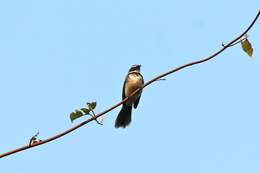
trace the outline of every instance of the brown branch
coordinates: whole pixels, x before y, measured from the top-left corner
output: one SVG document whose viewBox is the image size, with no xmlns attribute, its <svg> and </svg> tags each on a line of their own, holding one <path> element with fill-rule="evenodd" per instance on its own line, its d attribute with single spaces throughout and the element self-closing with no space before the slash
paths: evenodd
<svg viewBox="0 0 260 173">
<path fill-rule="evenodd" d="M 188 63 L 181 66 L 173 69 L 154 78 L 144 84 L 142 88 L 140 88 L 135 91 L 128 97 L 111 107 L 102 112 L 101 112 L 90 118 L 73 127 L 53 136 L 46 139 L 30 145 L 26 145 L 22 147 L 18 148 L 2 154 L 0 154 L 0 158 L 7 157 L 5 156 L 11 155 L 18 152 L 32 148 L 52 141 L 62 137 L 85 125 L 86 124 L 109 112 L 116 108 L 125 102 L 132 96 L 139 91 L 156 81 L 166 76 L 185 68 L 191 66 L 205 62 L 215 57 L 229 47 L 234 43 L 243 37 L 253 26 L 257 20 L 260 14 L 260 9 L 257 14 L 251 23 L 245 31 L 240 35 L 231 41 L 213 54 L 207 57 L 200 60 Z"/>
</svg>

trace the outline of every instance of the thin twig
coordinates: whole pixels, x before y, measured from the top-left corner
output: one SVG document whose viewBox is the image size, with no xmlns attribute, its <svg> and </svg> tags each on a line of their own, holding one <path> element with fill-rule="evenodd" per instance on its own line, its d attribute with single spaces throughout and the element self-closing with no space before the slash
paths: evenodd
<svg viewBox="0 0 260 173">
<path fill-rule="evenodd" d="M 157 81 L 167 80 L 164 78 L 160 78 L 162 79 L 157 79 Z"/>
<path fill-rule="evenodd" d="M 231 47 L 232 47 L 240 43 L 246 39 L 247 38 L 243 38 L 234 43 L 228 46 Z M 225 45 L 226 44 L 222 43 L 222 46 L 225 47 Z"/>
<path fill-rule="evenodd" d="M 232 47 L 242 42 L 248 38 L 248 36 L 246 32 L 240 39 L 241 40 L 236 41 L 238 42 L 233 43 L 230 45 L 228 46 L 231 47 Z M 225 44 L 223 43 L 222 42 L 222 46 L 225 47 Z M 243 37 L 243 38 L 242 39 L 242 37 Z"/>
<path fill-rule="evenodd" d="M 200 60 L 188 63 L 176 68 L 169 70 L 169 71 L 158 76 L 145 83 L 142 87 L 134 91 L 130 96 L 125 98 L 125 99 L 114 105 L 104 111 L 99 113 L 92 117 L 84 121 L 73 127 L 55 135 L 44 140 L 31 145 L 30 146 L 26 145 L 22 147 L 9 151 L 0 155 L 0 158 L 2 158 L 15 153 L 32 148 L 37 146 L 42 145 L 62 137 L 85 125 L 86 124 L 107 113 L 111 111 L 119 106 L 125 102 L 132 96 L 147 86 L 156 81 L 166 76 L 185 68 L 191 66 L 205 62 L 215 57 L 229 47 L 234 43 L 243 37 L 253 26 L 257 20 L 260 14 L 260 9 L 250 25 L 248 27 L 243 33 L 231 41 L 225 46 L 224 46 L 213 54 L 208 57 L 204 58 Z"/>
<path fill-rule="evenodd" d="M 96 116 L 93 110 L 91 110 L 91 113 L 93 114 L 88 114 L 92 117 L 95 117 Z M 104 124 L 100 122 L 99 122 L 97 118 L 95 120 L 97 124 L 102 125 Z"/>
<path fill-rule="evenodd" d="M 29 145 L 30 146 L 33 144 L 38 143 L 36 142 L 42 141 L 36 137 L 40 134 L 39 133 L 38 131 L 35 135 L 30 138 Z"/>
<path fill-rule="evenodd" d="M 90 105 L 91 105 L 91 103 L 87 102 L 88 109 L 91 113 L 88 114 L 90 115 L 91 117 L 94 117 L 95 115 L 93 108 L 92 109 Z M 103 125 L 102 123 L 100 123 L 97 118 L 95 120 L 97 124 L 99 124 L 99 125 Z M 92 113 L 92 114 L 91 114 Z"/>
</svg>

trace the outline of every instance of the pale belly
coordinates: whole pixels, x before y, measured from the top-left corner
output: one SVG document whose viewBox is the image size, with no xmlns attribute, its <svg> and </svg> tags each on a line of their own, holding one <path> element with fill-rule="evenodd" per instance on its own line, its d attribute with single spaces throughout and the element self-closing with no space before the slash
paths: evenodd
<svg viewBox="0 0 260 173">
<path fill-rule="evenodd" d="M 130 96 L 131 92 L 132 93 L 139 88 L 142 87 L 143 83 L 143 80 L 141 76 L 133 74 L 130 74 L 128 77 L 124 91 L 126 97 Z M 139 96 L 140 96 L 141 92 L 139 92 L 137 93 L 130 98 L 129 99 L 127 102 L 128 105 L 132 105 Z"/>
</svg>

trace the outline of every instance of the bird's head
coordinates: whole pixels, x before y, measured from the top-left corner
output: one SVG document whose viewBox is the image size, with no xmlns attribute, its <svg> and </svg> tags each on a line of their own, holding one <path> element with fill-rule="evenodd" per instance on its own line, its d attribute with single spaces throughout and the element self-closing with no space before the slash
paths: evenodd
<svg viewBox="0 0 260 173">
<path fill-rule="evenodd" d="M 133 64 L 129 70 L 129 72 L 131 72 L 135 71 L 140 72 L 141 65 L 137 64 L 134 64 L 134 66 Z"/>
</svg>

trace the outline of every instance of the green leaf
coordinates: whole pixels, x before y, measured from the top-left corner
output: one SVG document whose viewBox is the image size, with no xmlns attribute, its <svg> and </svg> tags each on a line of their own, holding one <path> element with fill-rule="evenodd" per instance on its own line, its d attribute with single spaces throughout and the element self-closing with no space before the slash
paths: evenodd
<svg viewBox="0 0 260 173">
<path fill-rule="evenodd" d="M 96 105 L 96 102 L 89 102 L 91 103 L 88 102 L 87 104 L 89 108 L 90 111 L 95 109 Z"/>
<path fill-rule="evenodd" d="M 80 110 L 86 114 L 89 114 L 90 110 L 86 108 L 81 108 Z"/>
<path fill-rule="evenodd" d="M 72 122 L 76 119 L 84 115 L 80 110 L 75 110 L 75 112 L 71 112 L 70 114 L 70 118 Z"/>
<path fill-rule="evenodd" d="M 77 108 L 75 111 L 76 115 L 81 116 L 85 115 L 79 110 Z"/>
<path fill-rule="evenodd" d="M 242 40 L 241 43 L 241 44 L 243 51 L 247 53 L 249 57 L 252 57 L 253 53 L 253 49 L 251 44 L 247 38 L 246 38 Z"/>
</svg>

